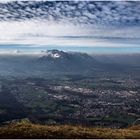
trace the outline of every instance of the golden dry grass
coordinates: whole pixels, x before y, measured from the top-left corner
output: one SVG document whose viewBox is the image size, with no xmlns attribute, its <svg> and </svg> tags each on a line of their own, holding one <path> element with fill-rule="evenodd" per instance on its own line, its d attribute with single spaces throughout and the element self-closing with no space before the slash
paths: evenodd
<svg viewBox="0 0 140 140">
<path fill-rule="evenodd" d="M 124 138 L 135 139 L 135 138 L 139 139 L 140 137 L 140 126 L 135 126 L 128 128 L 124 129 L 120 129 L 102 128 L 90 128 L 78 126 L 62 125 L 56 125 L 52 126 L 46 125 L 33 124 L 29 122 L 19 122 L 21 123 L 16 123 L 10 124 L 6 126 L 0 127 L 0 138 L 66 138 L 64 139 L 73 138 L 97 138 L 95 139 L 102 138 L 108 138 L 106 139 L 115 138 Z"/>
</svg>

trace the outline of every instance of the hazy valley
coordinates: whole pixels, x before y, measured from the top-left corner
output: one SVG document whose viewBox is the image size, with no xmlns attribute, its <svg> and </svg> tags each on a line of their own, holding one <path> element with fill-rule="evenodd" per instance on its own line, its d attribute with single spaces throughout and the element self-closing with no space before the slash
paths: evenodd
<svg viewBox="0 0 140 140">
<path fill-rule="evenodd" d="M 96 126 L 116 128 L 122 128 L 130 126 L 134 123 L 139 124 L 140 112 L 140 76 L 139 78 L 140 71 L 139 54 L 129 55 L 91 55 L 80 53 L 65 52 L 56 50 L 52 50 L 36 55 L 24 55 L 20 54 L 12 55 L 1 55 L 0 59 L 0 120 L 1 124 L 6 124 L 11 121 L 20 119 L 27 118 L 33 123 L 48 124 L 74 124 L 88 126 Z"/>
</svg>

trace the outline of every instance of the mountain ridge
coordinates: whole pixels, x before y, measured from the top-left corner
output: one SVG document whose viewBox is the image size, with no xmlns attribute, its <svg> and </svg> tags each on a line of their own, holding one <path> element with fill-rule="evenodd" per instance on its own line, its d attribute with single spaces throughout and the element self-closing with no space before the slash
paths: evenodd
<svg viewBox="0 0 140 140">
<path fill-rule="evenodd" d="M 101 138 L 108 139 L 127 139 L 125 138 L 134 139 L 139 139 L 140 137 L 140 127 L 139 125 L 130 127 L 129 128 L 119 129 L 103 128 L 97 127 L 93 127 L 91 128 L 79 126 L 65 125 L 45 125 L 33 124 L 28 121 L 24 120 L 20 121 L 22 122 L 15 122 L 11 124 L 1 127 L 0 128 L 0 138 L 54 138 L 54 139 L 58 138 L 63 139 L 61 138 L 69 139 L 67 138 L 73 139 L 78 138 L 76 139 L 82 138 L 103 139 Z"/>
</svg>

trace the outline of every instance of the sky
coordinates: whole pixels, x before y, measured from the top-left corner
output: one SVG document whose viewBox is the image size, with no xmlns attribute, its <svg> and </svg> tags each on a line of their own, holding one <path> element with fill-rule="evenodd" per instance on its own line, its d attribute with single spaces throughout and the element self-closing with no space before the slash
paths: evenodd
<svg viewBox="0 0 140 140">
<path fill-rule="evenodd" d="M 62 47 L 70 47 L 105 48 L 131 48 L 130 50 L 137 48 L 140 48 L 140 1 L 76 1 L 44 1 L 37 0 L 31 1 L 25 1 L 17 0 L 19 1 L 6 0 L 2 0 L 0 3 L 0 49 L 2 50 L 6 49 L 10 49 L 9 45 L 10 44 L 14 44 L 19 45 L 20 50 L 21 45 L 27 47 L 27 49 L 31 47 L 34 48 L 45 48 L 52 46 Z M 13 45 L 11 45 L 11 49 L 15 49 Z"/>
</svg>

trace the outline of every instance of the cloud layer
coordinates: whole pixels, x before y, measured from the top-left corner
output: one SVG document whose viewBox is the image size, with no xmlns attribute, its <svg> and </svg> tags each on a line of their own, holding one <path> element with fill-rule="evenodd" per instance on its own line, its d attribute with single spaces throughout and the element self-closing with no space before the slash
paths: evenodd
<svg viewBox="0 0 140 140">
<path fill-rule="evenodd" d="M 43 45 L 78 46 L 86 46 L 95 47 L 99 46 L 104 47 L 108 47 L 137 46 L 139 47 L 140 41 L 140 1 L 103 1 L 105 2 L 99 1 L 40 1 L 12 1 L 10 2 L 2 1 L 0 3 L 0 34 L 1 32 L 0 40 L 0 44 L 30 44 Z"/>
<path fill-rule="evenodd" d="M 1 3 L 0 6 L 0 21 L 7 21 L 12 20 L 17 21 L 35 19 L 39 20 L 40 19 L 51 21 L 60 22 L 70 22 L 74 24 L 110 24 L 121 25 L 119 24 L 126 25 L 139 25 L 140 23 L 140 2 L 138 1 L 131 2 L 121 1 L 122 2 L 112 1 L 109 2 L 105 1 L 104 2 L 98 1 L 14 1 L 16 2 Z"/>
</svg>

